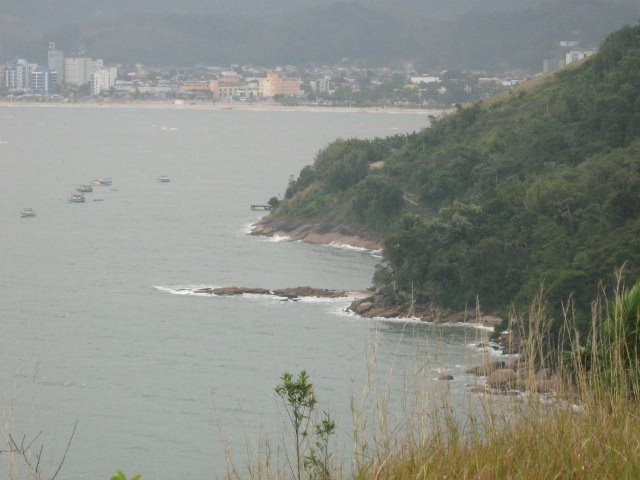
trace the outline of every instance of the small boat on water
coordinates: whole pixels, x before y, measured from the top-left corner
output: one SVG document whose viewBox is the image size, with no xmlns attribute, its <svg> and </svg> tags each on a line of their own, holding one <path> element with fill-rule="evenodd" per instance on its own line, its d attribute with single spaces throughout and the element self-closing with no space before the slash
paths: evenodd
<svg viewBox="0 0 640 480">
<path fill-rule="evenodd" d="M 93 189 L 91 185 L 87 185 L 83 184 L 77 186 L 76 189 L 78 192 L 88 193 L 93 192 Z"/>
<path fill-rule="evenodd" d="M 91 182 L 93 185 L 104 186 L 110 186 L 112 183 L 112 178 L 110 177 L 101 177 L 96 179 Z"/>
<path fill-rule="evenodd" d="M 30 217 L 34 217 L 36 216 L 36 212 L 31 208 L 23 208 L 20 213 L 22 218 Z"/>
<path fill-rule="evenodd" d="M 163 183 L 170 182 L 170 178 L 168 176 L 164 175 L 157 177 L 156 181 Z"/>
<path fill-rule="evenodd" d="M 85 197 L 83 194 L 79 193 L 80 194 L 72 194 L 68 199 L 69 202 L 74 203 L 78 203 L 85 202 Z"/>
</svg>

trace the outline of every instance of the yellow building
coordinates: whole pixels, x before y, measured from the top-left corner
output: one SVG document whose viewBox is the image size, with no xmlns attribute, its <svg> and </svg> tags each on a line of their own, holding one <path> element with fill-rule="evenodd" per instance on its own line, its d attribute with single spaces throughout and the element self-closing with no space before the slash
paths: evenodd
<svg viewBox="0 0 640 480">
<path fill-rule="evenodd" d="M 263 97 L 273 97 L 277 95 L 286 96 L 301 96 L 302 93 L 301 88 L 301 82 L 300 78 L 289 78 L 283 77 L 279 72 L 269 72 L 265 79 L 259 79 L 259 89 Z"/>
</svg>

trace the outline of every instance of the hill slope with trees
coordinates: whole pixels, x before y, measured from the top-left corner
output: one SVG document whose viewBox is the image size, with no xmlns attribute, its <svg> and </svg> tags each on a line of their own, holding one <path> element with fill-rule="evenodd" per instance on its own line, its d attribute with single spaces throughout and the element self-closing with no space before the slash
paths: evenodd
<svg viewBox="0 0 640 480">
<path fill-rule="evenodd" d="M 480 103 L 458 108 L 457 112 L 434 122 L 430 128 L 413 134 L 367 140 L 338 140 L 319 152 L 313 165 L 305 167 L 297 178 L 291 180 L 284 199 L 266 221 L 281 228 L 296 227 L 304 223 L 323 225 L 325 230 L 348 229 L 373 238 L 384 239 L 384 264 L 375 274 L 376 286 L 394 285 L 400 298 L 414 294 L 422 304 L 433 303 L 456 310 L 474 306 L 477 297 L 486 312 L 505 313 L 512 305 L 527 306 L 542 286 L 556 313 L 571 296 L 580 318 L 588 319 L 590 304 L 601 286 L 612 286 L 614 270 L 624 265 L 630 279 L 640 278 L 640 26 L 626 27 L 606 38 L 598 54 L 582 63 Z"/>
</svg>

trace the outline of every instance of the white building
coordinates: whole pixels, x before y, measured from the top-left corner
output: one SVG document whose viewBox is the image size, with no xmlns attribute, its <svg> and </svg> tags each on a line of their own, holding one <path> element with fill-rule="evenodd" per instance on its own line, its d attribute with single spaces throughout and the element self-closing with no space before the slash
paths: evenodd
<svg viewBox="0 0 640 480">
<path fill-rule="evenodd" d="M 83 57 L 70 57 L 68 58 L 64 58 L 64 75 L 65 83 L 77 86 L 82 86 L 92 81 L 92 74 L 99 69 L 103 68 L 104 64 L 102 59 L 92 60 L 91 58 Z"/>
<path fill-rule="evenodd" d="M 10 91 L 21 90 L 25 90 L 29 89 L 29 86 L 31 71 L 37 67 L 37 64 L 31 64 L 24 59 L 20 59 L 14 62 L 7 64 L 5 68 L 5 87 Z"/>
<path fill-rule="evenodd" d="M 325 76 L 324 78 L 319 78 L 316 80 L 311 80 L 309 83 L 310 87 L 313 92 L 319 92 L 324 93 L 329 91 L 330 87 L 330 78 Z"/>
<path fill-rule="evenodd" d="M 429 84 L 430 83 L 440 83 L 441 81 L 442 80 L 438 77 L 434 76 L 412 76 L 409 81 L 413 84 L 419 85 L 421 83 Z"/>
<path fill-rule="evenodd" d="M 114 87 L 117 76 L 117 67 L 113 66 L 109 67 L 105 67 L 98 69 L 91 74 L 91 93 L 94 95 L 98 95 Z"/>
<path fill-rule="evenodd" d="M 577 50 L 572 50 L 566 53 L 565 60 L 566 65 L 574 62 L 579 61 L 590 56 L 591 56 L 598 51 L 594 49 L 575 49 Z"/>
</svg>

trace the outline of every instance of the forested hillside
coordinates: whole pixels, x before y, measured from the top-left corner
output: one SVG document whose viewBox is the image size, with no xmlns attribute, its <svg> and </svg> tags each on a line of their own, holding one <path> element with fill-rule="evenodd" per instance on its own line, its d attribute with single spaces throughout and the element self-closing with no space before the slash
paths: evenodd
<svg viewBox="0 0 640 480">
<path fill-rule="evenodd" d="M 477 296 L 484 310 L 502 314 L 513 305 L 526 306 L 543 286 L 549 303 L 556 312 L 571 296 L 580 316 L 587 318 L 591 300 L 597 295 L 599 286 L 611 287 L 615 269 L 625 265 L 626 274 L 632 281 L 640 277 L 640 52 L 640 26 L 625 27 L 605 40 L 598 54 L 587 61 L 484 102 L 459 108 L 457 112 L 434 122 L 432 127 L 411 135 L 365 141 L 338 140 L 319 153 L 313 165 L 304 168 L 297 179 L 291 181 L 285 199 L 272 215 L 271 220 L 288 219 L 292 225 L 313 221 L 335 229 L 358 226 L 360 232 L 384 239 L 384 266 L 376 274 L 376 284 L 396 285 L 402 297 L 413 289 L 419 300 L 457 309 L 475 305 Z"/>
</svg>

